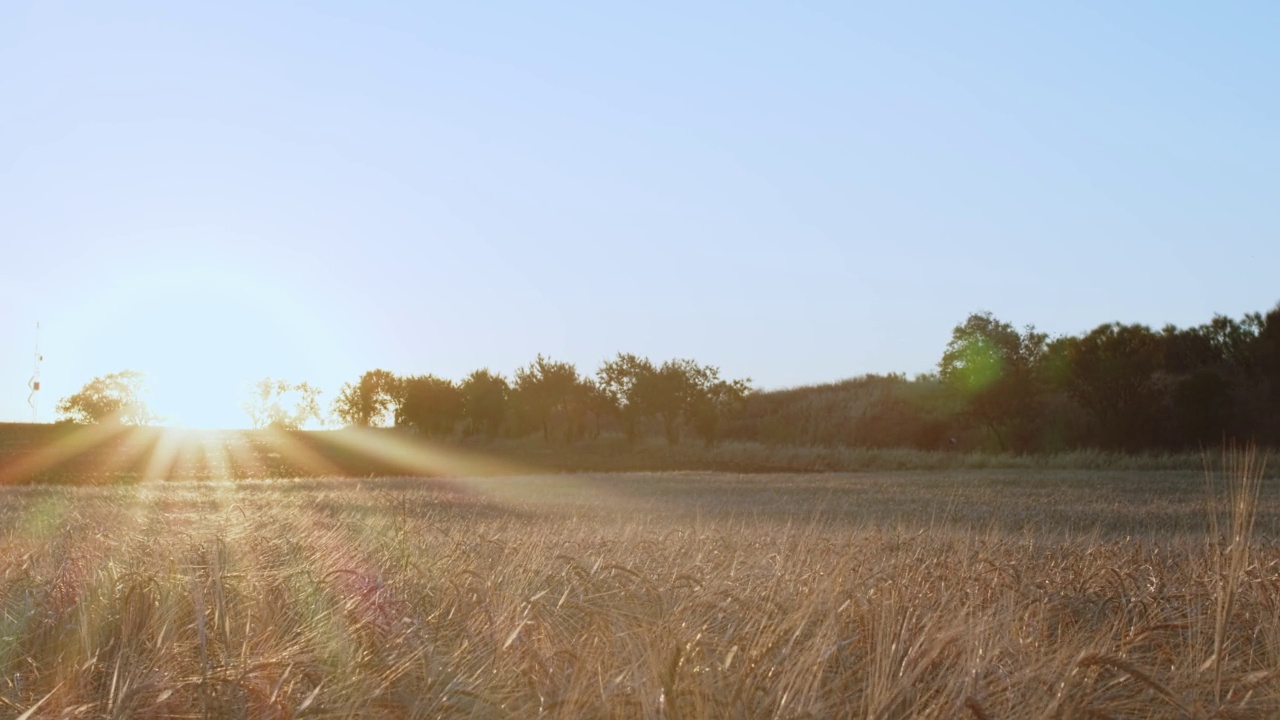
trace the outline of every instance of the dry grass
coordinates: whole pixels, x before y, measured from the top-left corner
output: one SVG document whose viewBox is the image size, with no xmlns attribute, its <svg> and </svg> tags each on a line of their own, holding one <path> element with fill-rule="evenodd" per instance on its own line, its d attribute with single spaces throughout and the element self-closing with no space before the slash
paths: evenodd
<svg viewBox="0 0 1280 720">
<path fill-rule="evenodd" d="M 346 429 L 338 431 L 190 431 L 171 428 L 17 424 L 0 423 L 0 486 L 20 484 L 98 484 L 164 480 L 293 478 L 297 477 L 415 475 L 501 475 L 573 472 L 641 472 L 706 471 L 758 473 L 1003 470 L 1036 471 L 1202 471 L 1200 453 L 1126 455 L 1085 450 L 1050 454 L 1025 455 L 903 449 L 723 442 L 709 448 L 689 441 L 675 446 L 651 438 L 629 443 L 623 436 L 609 435 L 568 444 L 545 441 L 540 437 L 486 439 L 480 438 L 432 439 L 398 429 Z"/>
<path fill-rule="evenodd" d="M 1280 509 L 1259 462 L 1233 454 L 1233 466 L 1214 472 L 1216 503 L 1208 503 L 1202 474 L 1014 472 L 748 476 L 688 474 L 542 476 L 443 481 L 407 479 L 173 483 L 146 482 L 124 487 L 22 487 L 0 491 L 0 715 L 40 717 L 705 717 L 1014 718 L 1275 717 L 1280 712 L 1280 548 L 1274 541 Z"/>
<path fill-rule="evenodd" d="M 699 443 L 683 443 L 674 447 L 653 439 L 633 444 L 620 437 L 604 437 L 571 445 L 545 443 L 539 438 L 503 439 L 475 446 L 490 455 L 527 467 L 533 464 L 551 471 L 592 472 L 698 470 L 740 472 L 830 472 L 1000 469 L 1033 470 L 1092 470 L 1197 471 L 1202 466 L 1200 453 L 1165 453 L 1123 454 L 1090 450 L 1022 455 L 984 452 L 932 451 L 903 448 L 875 448 L 836 446 L 771 444 L 737 441 L 721 442 L 708 449 Z"/>
</svg>

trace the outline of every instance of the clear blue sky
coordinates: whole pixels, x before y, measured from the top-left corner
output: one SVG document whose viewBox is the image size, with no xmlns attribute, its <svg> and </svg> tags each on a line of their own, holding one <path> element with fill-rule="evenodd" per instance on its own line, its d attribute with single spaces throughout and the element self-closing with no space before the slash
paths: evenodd
<svg viewBox="0 0 1280 720">
<path fill-rule="evenodd" d="M 1079 333 L 1106 321 L 1189 324 L 1271 308 L 1280 298 L 1280 82 L 1280 7 L 1272 3 L 726 3 L 27 2 L 9 0 L 0 14 L 0 420 L 24 420 L 35 321 L 43 322 L 44 380 L 41 415 L 93 376 L 131 367 L 149 373 L 156 409 L 184 423 L 241 426 L 244 386 L 265 374 L 320 384 L 330 400 L 340 384 L 374 367 L 459 377 L 482 365 L 507 373 L 541 351 L 590 371 L 620 349 L 660 359 L 686 355 L 773 388 L 874 372 L 931 370 L 954 325 L 979 308 L 1054 333 Z"/>
</svg>

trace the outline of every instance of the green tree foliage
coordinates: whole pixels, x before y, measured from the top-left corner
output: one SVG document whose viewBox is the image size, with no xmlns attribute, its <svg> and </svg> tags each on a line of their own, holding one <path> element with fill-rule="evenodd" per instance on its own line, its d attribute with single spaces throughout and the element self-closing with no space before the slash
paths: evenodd
<svg viewBox="0 0 1280 720">
<path fill-rule="evenodd" d="M 739 408 L 749 389 L 749 380 L 723 380 L 718 368 L 700 365 L 691 359 L 673 359 L 656 366 L 648 359 L 632 354 L 621 354 L 602 364 L 597 373 L 597 407 L 611 409 L 621 420 L 629 438 L 633 440 L 638 436 L 643 420 L 651 418 L 658 422 L 668 443 L 674 446 L 680 442 L 682 426 L 687 425 L 708 445 L 714 443 L 722 418 Z"/>
<path fill-rule="evenodd" d="M 1080 448 L 1139 450 L 1193 449 L 1228 437 L 1280 444 L 1280 305 L 1269 312 L 1234 319 L 1219 315 L 1201 326 L 1154 331 L 1143 325 L 1104 324 L 1080 336 L 1050 338 L 1030 327 L 1020 330 L 986 312 L 975 313 L 954 328 L 933 376 L 869 375 L 829 384 L 765 392 L 752 391 L 747 380 L 723 379 L 718 368 L 682 358 L 656 363 L 638 354 L 622 353 L 603 362 L 592 377 L 581 377 L 573 364 L 541 356 L 515 371 L 512 383 L 485 368 L 456 383 L 430 375 L 402 378 L 380 369 L 365 373 L 357 383 L 346 384 L 334 405 L 335 414 L 350 425 L 380 425 L 390 415 L 397 425 L 434 435 L 449 435 L 461 424 L 465 434 L 521 436 L 538 432 L 547 440 L 563 435 L 566 441 L 620 432 L 633 441 L 648 433 L 675 444 L 694 436 L 708 446 L 723 438 L 799 444 L 970 450 L 986 447 L 1018 452 L 1054 452 Z M 289 414 L 271 405 L 281 390 L 269 380 L 258 386 L 250 414 L 258 425 Z"/>
<path fill-rule="evenodd" d="M 725 417 L 741 409 L 750 390 L 750 379 L 725 380 L 721 378 L 719 369 L 712 366 L 700 366 L 690 361 L 686 368 L 688 380 L 686 387 L 685 412 L 689 425 L 706 446 L 710 447 L 717 441 L 721 424 Z"/>
<path fill-rule="evenodd" d="M 402 380 L 391 372 L 380 369 L 365 372 L 356 383 L 344 383 L 332 406 L 332 413 L 343 425 L 361 427 L 379 427 L 385 424 L 388 415 L 394 416 L 394 412 L 402 395 L 400 385 Z"/>
<path fill-rule="evenodd" d="M 679 423 L 688 405 L 695 381 L 694 376 L 698 369 L 697 364 L 690 360 L 678 359 L 664 362 L 654 373 L 641 378 L 640 390 L 641 406 L 661 421 L 664 436 L 670 445 L 677 445 L 680 440 Z"/>
<path fill-rule="evenodd" d="M 293 391 L 295 395 L 292 414 L 289 418 L 289 423 L 293 428 L 300 429 L 312 421 L 323 428 L 326 423 L 319 398 L 322 393 L 321 389 L 306 382 L 301 382 L 293 385 Z"/>
<path fill-rule="evenodd" d="M 649 359 L 628 353 L 619 353 L 616 358 L 604 362 L 598 370 L 596 385 L 604 406 L 619 418 L 629 439 L 634 441 L 638 437 L 640 419 L 647 413 L 651 393 L 649 389 L 657 370 Z"/>
<path fill-rule="evenodd" d="M 126 370 L 94 378 L 75 394 L 61 399 L 55 408 L 65 421 L 87 424 L 114 424 L 143 425 L 154 421 L 155 417 L 142 398 L 145 376 L 138 371 Z"/>
<path fill-rule="evenodd" d="M 1110 323 L 1099 327 L 1068 344 L 1069 370 L 1068 392 L 1094 419 L 1094 443 L 1104 447 L 1134 449 L 1153 444 L 1159 436 L 1163 390 L 1158 372 L 1163 364 L 1163 344 L 1160 337 L 1145 326 Z"/>
<path fill-rule="evenodd" d="M 765 392 L 751 392 L 739 407 L 725 414 L 721 432 L 725 437 L 769 443 L 826 446 L 836 445 L 872 448 L 903 447 L 934 449 L 948 447 L 950 424 L 956 412 L 956 395 L 935 376 L 923 375 L 911 381 L 901 374 L 879 375 L 872 374 L 826 384 Z"/>
<path fill-rule="evenodd" d="M 512 393 L 519 406 L 541 427 L 544 440 L 550 440 L 553 418 L 558 415 L 564 420 L 566 441 L 571 440 L 574 434 L 575 418 L 584 400 L 582 384 L 575 366 L 571 363 L 554 361 L 539 354 L 536 359 L 527 366 L 519 368 L 515 371 Z"/>
<path fill-rule="evenodd" d="M 984 437 L 1009 450 L 1052 452 L 1081 448 L 1125 450 L 1183 450 L 1218 444 L 1226 437 L 1280 445 L 1280 308 L 1264 314 L 1249 314 L 1239 319 L 1217 316 L 1201 326 L 1182 328 L 1170 326 L 1157 333 L 1145 326 L 1107 323 L 1081 335 L 1049 339 L 1030 328 L 1020 331 L 986 313 L 974 314 L 954 330 L 935 377 L 869 376 L 831 384 L 752 394 L 741 410 L 731 415 L 724 431 L 730 437 L 770 442 L 879 447 L 981 447 Z"/>
<path fill-rule="evenodd" d="M 1280 303 L 1260 320 L 1258 333 L 1254 344 L 1252 359 L 1258 374 L 1258 386 L 1255 390 L 1257 400 L 1261 406 L 1255 424 L 1258 434 L 1269 439 L 1272 443 L 1280 445 Z"/>
<path fill-rule="evenodd" d="M 609 394 L 605 392 L 595 379 L 587 377 L 581 380 L 578 390 L 578 404 L 581 409 L 586 431 L 593 440 L 599 438 L 606 418 L 616 415 L 617 408 Z"/>
<path fill-rule="evenodd" d="M 405 377 L 399 384 L 400 397 L 395 412 L 395 422 L 397 426 L 409 427 L 428 435 L 443 436 L 451 434 L 464 415 L 465 398 L 462 389 L 452 381 L 431 375 Z"/>
<path fill-rule="evenodd" d="M 324 420 L 319 399 L 322 390 L 305 382 L 296 383 L 265 377 L 251 387 L 249 397 L 242 405 L 254 429 L 270 427 L 297 431 L 313 421 L 323 426 Z"/>
<path fill-rule="evenodd" d="M 1209 323 L 1194 328 L 1180 329 L 1170 326 L 1163 329 L 1164 352 L 1161 377 L 1169 387 L 1168 409 L 1171 416 L 1167 441 L 1174 445 L 1208 444 L 1220 441 L 1224 436 L 1243 437 L 1259 427 L 1259 422 L 1266 413 L 1264 397 L 1256 389 L 1266 386 L 1255 350 L 1265 323 L 1261 314 L 1251 314 L 1239 321 L 1219 315 Z"/>
<path fill-rule="evenodd" d="M 484 368 L 475 371 L 462 381 L 460 388 L 463 396 L 463 412 L 471 433 L 478 433 L 490 438 L 496 437 L 506 416 L 510 389 L 507 380 L 502 376 Z"/>
<path fill-rule="evenodd" d="M 1047 336 L 1030 326 L 1020 333 L 1010 324 L 1000 321 L 987 312 L 973 314 L 962 324 L 955 327 L 939 365 L 939 376 L 965 400 L 968 411 L 991 431 L 1001 449 L 1025 450 L 1033 440 L 1038 404 L 1042 396 L 1040 366 L 1047 349 Z"/>
</svg>

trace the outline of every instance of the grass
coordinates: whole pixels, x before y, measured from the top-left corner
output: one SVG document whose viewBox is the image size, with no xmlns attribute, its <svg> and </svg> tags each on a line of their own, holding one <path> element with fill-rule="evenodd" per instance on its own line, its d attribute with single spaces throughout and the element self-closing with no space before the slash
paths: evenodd
<svg viewBox="0 0 1280 720">
<path fill-rule="evenodd" d="M 656 440 L 631 445 L 622 437 L 607 437 L 571 446 L 548 444 L 535 439 L 499 440 L 482 446 L 486 454 L 526 465 L 535 464 L 546 469 L 565 472 L 605 472 L 699 470 L 754 473 L 1004 469 L 1027 470 L 1199 470 L 1203 462 L 1199 453 L 1154 453 L 1129 455 L 1089 450 L 1034 455 L 934 451 L 899 448 L 875 448 L 771 444 L 727 440 L 708 449 L 697 443 L 684 443 L 673 447 Z"/>
<path fill-rule="evenodd" d="M 39 717 L 654 717 L 1064 718 L 1273 717 L 1280 713 L 1280 499 L 1257 456 L 1236 453 L 1205 472 L 1018 470 L 750 475 L 703 472 L 420 479 L 396 478 L 157 482 L 85 487 L 36 485 L 0 489 L 0 715 Z"/>
<path fill-rule="evenodd" d="M 392 429 L 288 432 L 274 430 L 197 432 L 169 428 L 15 424 L 0 424 L 0 485 L 43 483 L 100 484 L 165 479 L 269 478 L 392 475 L 518 475 L 535 471 L 563 473 L 707 471 L 762 473 L 1001 469 L 1005 470 L 1200 471 L 1202 457 L 1195 453 L 1126 455 L 1088 451 L 1027 455 L 723 442 L 709 448 L 689 442 L 674 446 L 650 438 L 631 443 L 621 436 L 604 436 L 571 444 L 544 442 L 540 437 L 436 440 Z"/>
</svg>

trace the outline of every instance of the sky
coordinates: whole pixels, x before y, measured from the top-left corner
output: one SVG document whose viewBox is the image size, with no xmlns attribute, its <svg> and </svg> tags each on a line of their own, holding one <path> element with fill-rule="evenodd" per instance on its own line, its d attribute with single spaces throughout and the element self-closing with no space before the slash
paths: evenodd
<svg viewBox="0 0 1280 720">
<path fill-rule="evenodd" d="M 1273 308 L 1280 299 L 1280 83 L 1280 6 L 1265 2 L 903 3 L 218 2 L 8 2 L 0 3 L 0 421 L 26 421 L 37 321 L 44 360 L 37 418 L 53 421 L 55 403 L 96 376 L 129 368 L 147 373 L 151 406 L 177 425 L 243 427 L 247 386 L 264 375 L 322 386 L 328 402 L 342 384 L 373 368 L 458 378 L 481 366 L 508 373 L 542 353 L 590 371 L 621 350 L 660 359 L 688 356 L 769 389 L 871 373 L 932 371 L 954 326 L 975 310 L 1055 334 L 1078 334 L 1107 321 L 1186 325 Z"/>
</svg>

